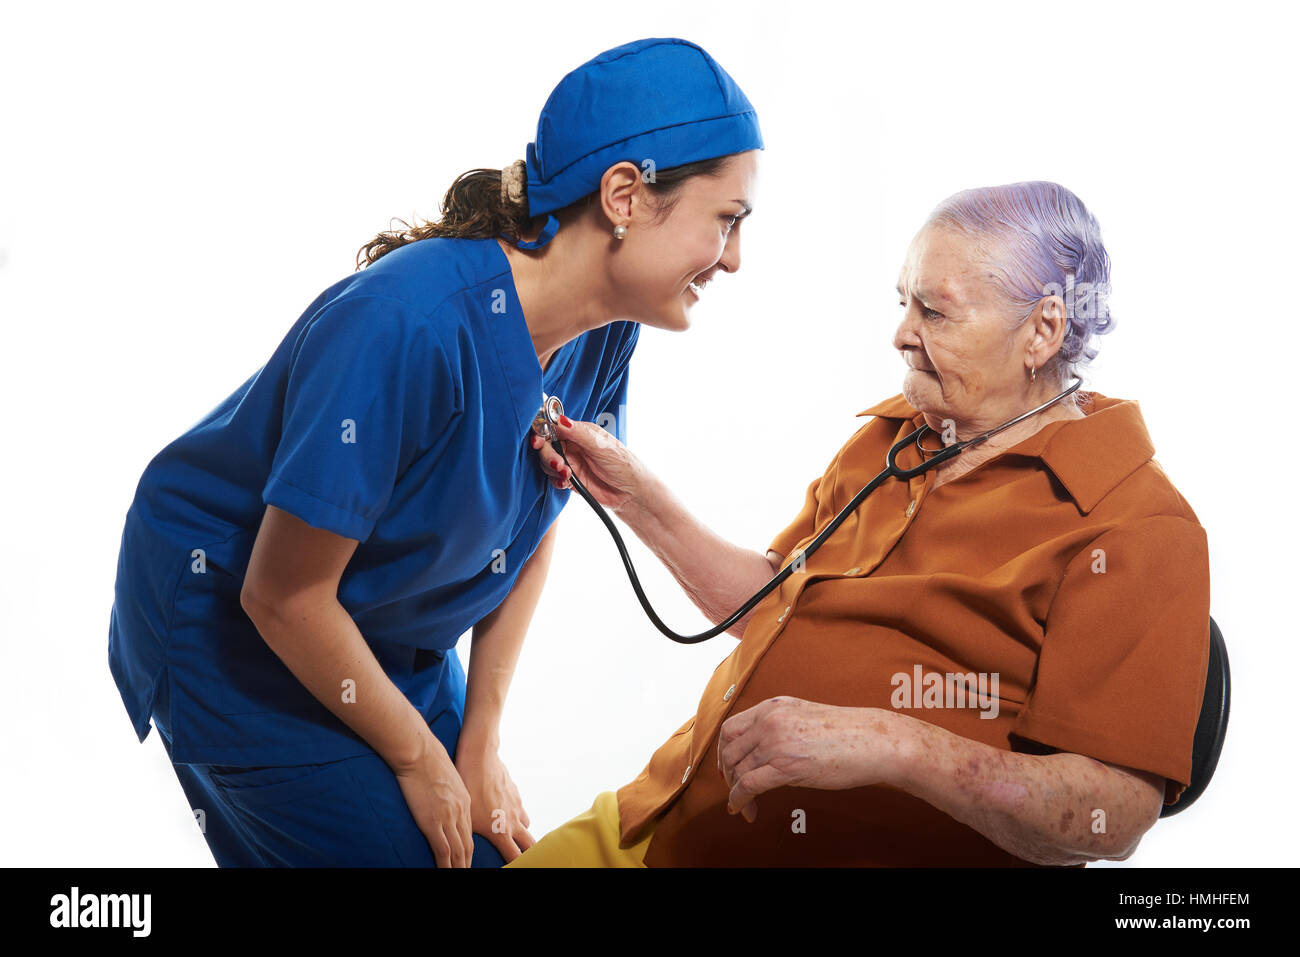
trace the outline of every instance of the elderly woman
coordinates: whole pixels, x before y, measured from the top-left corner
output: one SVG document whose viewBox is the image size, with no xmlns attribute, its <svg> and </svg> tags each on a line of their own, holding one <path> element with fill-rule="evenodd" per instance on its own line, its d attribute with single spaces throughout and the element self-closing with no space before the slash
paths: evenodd
<svg viewBox="0 0 1300 957">
<path fill-rule="evenodd" d="M 762 556 L 718 538 L 688 512 L 625 446 L 589 422 L 562 423 L 559 433 L 576 476 L 659 556 L 710 621 L 720 622 L 790 561 L 802 565 L 732 630 L 741 643 L 713 674 L 692 717 L 653 755 L 640 776 L 540 841 L 510 865 L 1069 865 L 1128 857 L 1159 814 L 1189 783 L 1192 744 L 1208 661 L 1209 574 L 1206 536 L 1195 514 L 1161 469 L 1136 402 L 1080 391 L 1061 397 L 1109 325 L 1105 302 L 1110 266 L 1095 219 L 1071 192 L 1051 182 L 967 190 L 940 204 L 912 242 L 897 284 L 903 314 L 892 341 L 906 365 L 902 392 L 858 414 L 868 418 L 809 487 L 803 509 Z M 924 422 L 935 431 L 925 449 L 978 436 L 1059 396 L 1060 401 L 911 480 L 886 482 L 810 557 L 799 552 L 878 471 L 889 448 Z M 556 484 L 568 485 L 569 473 L 550 446 L 538 452 Z M 922 450 L 908 444 L 899 465 L 920 465 Z"/>
</svg>

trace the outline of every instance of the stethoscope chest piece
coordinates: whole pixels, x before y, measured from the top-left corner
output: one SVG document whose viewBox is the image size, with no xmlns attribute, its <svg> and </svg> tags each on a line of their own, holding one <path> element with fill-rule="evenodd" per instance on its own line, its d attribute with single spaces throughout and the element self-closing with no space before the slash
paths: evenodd
<svg viewBox="0 0 1300 957">
<path fill-rule="evenodd" d="M 543 405 L 533 420 L 532 429 L 534 433 L 549 441 L 554 441 L 558 439 L 556 428 L 563 413 L 563 406 L 561 401 L 556 395 L 548 396 L 543 393 Z"/>
</svg>

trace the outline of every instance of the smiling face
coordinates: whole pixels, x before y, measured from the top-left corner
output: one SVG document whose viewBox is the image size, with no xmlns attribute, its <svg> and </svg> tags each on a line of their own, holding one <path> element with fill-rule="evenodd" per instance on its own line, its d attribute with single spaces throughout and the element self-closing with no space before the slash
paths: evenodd
<svg viewBox="0 0 1300 957">
<path fill-rule="evenodd" d="M 1041 307 L 1023 325 L 1011 331 L 1016 315 L 987 274 L 975 243 L 960 233 L 941 226 L 927 226 L 913 239 L 899 278 L 898 291 L 904 315 L 892 341 L 908 365 L 902 391 L 905 399 L 924 416 L 929 427 L 942 432 L 944 419 L 955 422 L 959 438 L 988 430 L 1024 411 L 1028 397 L 1045 381 L 1041 374 L 1031 389 L 1028 357 L 1036 336 Z"/>
<path fill-rule="evenodd" d="M 618 301 L 612 305 L 616 314 L 659 328 L 680 332 L 690 326 L 689 311 L 700 298 L 709 294 L 708 285 L 719 271 L 736 272 L 740 265 L 740 223 L 752 208 L 757 168 L 757 150 L 729 156 L 716 175 L 697 175 L 683 182 L 668 213 L 662 213 L 648 187 L 635 183 L 627 207 L 619 210 L 617 202 L 605 210 L 612 222 L 627 224 L 627 235 L 623 240 L 611 239 L 618 246 L 609 266 Z"/>
</svg>

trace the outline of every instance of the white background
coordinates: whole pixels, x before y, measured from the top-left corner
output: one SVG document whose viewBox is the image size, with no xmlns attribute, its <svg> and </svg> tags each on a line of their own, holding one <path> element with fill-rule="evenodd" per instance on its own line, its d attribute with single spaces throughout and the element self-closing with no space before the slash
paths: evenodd
<svg viewBox="0 0 1300 957">
<path fill-rule="evenodd" d="M 1296 350 L 1295 17 L 1280 4 L 986 4 L 494 3 L 5 4 L 0 39 L 0 314 L 4 321 L 5 541 L 0 553 L 4 694 L 0 696 L 0 854 L 5 865 L 213 865 L 156 733 L 138 744 L 107 668 L 106 636 L 122 522 L 144 464 L 258 369 L 317 292 L 352 271 L 358 248 L 394 218 L 437 218 L 437 202 L 459 172 L 522 159 L 542 104 L 562 75 L 601 51 L 642 36 L 685 36 L 713 54 L 756 104 L 767 146 L 739 273 L 711 284 L 686 333 L 643 330 L 631 377 L 628 443 L 714 531 L 760 551 L 798 512 L 806 485 L 861 423 L 855 413 L 901 389 L 902 365 L 889 343 L 899 317 L 893 288 L 907 243 L 934 204 L 961 188 L 1043 178 L 1066 184 L 1097 214 L 1112 258 L 1114 333 L 1104 338 L 1085 387 L 1139 401 L 1161 463 L 1208 529 L 1214 613 L 1229 641 L 1234 685 L 1230 734 L 1213 785 L 1194 808 L 1154 826 L 1125 866 L 1293 864 L 1298 843 L 1287 802 L 1297 783 L 1293 733 L 1295 518 L 1291 415 Z M 501 748 L 539 837 L 631 779 L 695 706 L 711 671 L 736 645 L 728 635 L 694 648 L 670 644 L 644 619 L 604 528 L 576 494 L 561 517 L 555 560 L 511 689 Z M 629 535 L 636 564 L 661 615 L 681 632 L 708 627 L 663 568 Z"/>
</svg>

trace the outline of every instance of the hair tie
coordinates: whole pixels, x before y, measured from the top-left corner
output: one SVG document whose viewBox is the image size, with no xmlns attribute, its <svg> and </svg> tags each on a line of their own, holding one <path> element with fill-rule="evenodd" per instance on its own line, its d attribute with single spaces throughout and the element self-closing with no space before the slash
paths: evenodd
<svg viewBox="0 0 1300 957">
<path fill-rule="evenodd" d="M 524 200 L 526 179 L 526 165 L 524 160 L 520 159 L 509 165 L 501 170 L 501 204 L 506 207 L 522 205 Z"/>
</svg>

